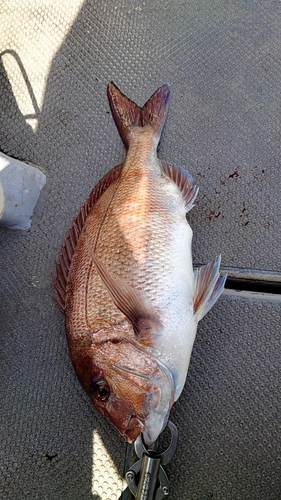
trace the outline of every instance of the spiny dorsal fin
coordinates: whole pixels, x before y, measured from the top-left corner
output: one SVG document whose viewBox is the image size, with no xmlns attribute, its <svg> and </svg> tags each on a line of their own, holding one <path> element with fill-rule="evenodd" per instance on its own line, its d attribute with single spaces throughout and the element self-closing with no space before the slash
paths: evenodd
<svg viewBox="0 0 281 500">
<path fill-rule="evenodd" d="M 131 323 L 137 336 L 138 336 L 140 341 L 146 345 L 151 345 L 153 335 L 163 326 L 153 306 L 142 290 L 135 289 L 123 280 L 112 275 L 93 251 L 89 251 L 91 257 L 101 278 L 102 279 L 116 306 L 128 319 Z"/>
<path fill-rule="evenodd" d="M 198 321 L 202 319 L 206 315 L 216 302 L 223 291 L 227 275 L 223 276 L 219 276 L 219 269 L 221 260 L 221 256 L 217 256 L 213 261 L 194 272 L 195 291 L 194 302 L 194 313 Z"/>
<path fill-rule="evenodd" d="M 60 250 L 59 257 L 59 262 L 56 262 L 56 272 L 57 276 L 51 273 L 52 280 L 56 289 L 55 297 L 62 312 L 65 310 L 65 300 L 67 279 L 72 258 L 81 232 L 84 226 L 87 217 L 90 211 L 98 200 L 106 190 L 110 186 L 112 182 L 116 181 L 119 176 L 123 166 L 122 164 L 115 167 L 104 176 L 93 189 L 85 203 L 81 208 L 72 226 L 68 231 Z"/>
<path fill-rule="evenodd" d="M 162 160 L 160 161 L 162 172 L 167 176 L 177 185 L 181 192 L 185 201 L 186 207 L 187 212 L 193 208 L 195 199 L 196 199 L 199 189 L 196 185 L 190 173 L 181 167 L 180 166 L 172 165 Z"/>
<path fill-rule="evenodd" d="M 155 92 L 143 107 L 139 107 L 138 105 L 123 94 L 113 82 L 108 83 L 107 93 L 112 114 L 121 137 L 126 147 L 128 148 L 130 139 L 130 131 L 133 126 L 143 127 L 149 125 L 159 140 L 166 117 L 171 93 L 171 87 L 166 83 Z"/>
</svg>

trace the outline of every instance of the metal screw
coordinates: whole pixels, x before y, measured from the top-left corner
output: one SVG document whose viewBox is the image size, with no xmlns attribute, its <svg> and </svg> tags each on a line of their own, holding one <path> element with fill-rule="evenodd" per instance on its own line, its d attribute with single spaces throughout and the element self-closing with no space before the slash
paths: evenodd
<svg viewBox="0 0 281 500">
<path fill-rule="evenodd" d="M 126 474 L 126 477 L 129 482 L 133 481 L 134 480 L 134 476 L 135 476 L 134 472 L 130 471 L 129 470 Z"/>
<path fill-rule="evenodd" d="M 165 496 L 169 494 L 169 490 L 167 486 L 164 485 L 162 488 L 162 490 Z"/>
</svg>

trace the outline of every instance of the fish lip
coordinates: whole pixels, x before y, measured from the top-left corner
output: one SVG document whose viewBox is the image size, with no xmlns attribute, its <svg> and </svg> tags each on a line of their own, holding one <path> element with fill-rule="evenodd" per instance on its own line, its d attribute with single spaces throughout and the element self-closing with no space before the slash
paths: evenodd
<svg viewBox="0 0 281 500">
<path fill-rule="evenodd" d="M 170 410 L 174 402 L 175 384 L 174 378 L 172 373 L 169 368 L 152 353 L 150 351 L 150 354 L 155 360 L 159 368 L 166 376 L 170 384 L 171 393 L 170 397 L 169 406 L 164 417 L 162 419 L 162 425 L 158 426 L 158 430 L 154 431 L 154 429 L 150 429 L 148 424 L 149 418 L 144 421 L 144 425 L 142 431 L 143 438 L 145 442 L 148 446 L 152 445 L 157 439 L 166 426 L 169 418 Z M 157 413 L 157 407 L 156 409 L 156 415 Z"/>
<path fill-rule="evenodd" d="M 147 446 L 151 446 L 156 440 L 153 438 L 152 440 L 151 433 L 146 429 L 145 428 L 142 432 L 142 434 L 144 441 Z"/>
<path fill-rule="evenodd" d="M 125 436 L 127 441 L 131 443 L 135 441 L 135 440 L 141 432 L 142 434 L 145 424 L 145 420 L 139 417 L 135 414 L 132 414 L 130 418 L 127 428 L 124 433 L 124 437 Z M 138 424 L 140 425 L 136 425 L 136 423 Z"/>
<path fill-rule="evenodd" d="M 135 343 L 133 344 L 135 348 L 150 355 L 155 361 L 159 369 L 166 377 L 170 385 L 170 395 L 169 408 L 166 408 L 166 412 L 157 430 L 154 433 L 147 421 L 151 420 L 149 417 L 142 419 L 136 415 L 132 415 L 126 430 L 123 434 L 127 441 L 131 443 L 137 438 L 140 433 L 142 433 L 144 440 L 147 445 L 151 445 L 158 437 L 165 427 L 167 423 L 170 411 L 170 409 L 174 402 L 175 387 L 175 383 L 173 375 L 170 369 L 165 364 L 165 363 L 157 358 L 157 353 L 155 353 L 150 349 L 146 349 Z M 114 364 L 115 367 L 127 373 L 130 373 L 141 378 L 141 379 L 150 380 L 150 376 L 136 372 L 136 371 L 125 368 L 118 364 Z M 137 419 L 139 423 L 139 426 L 134 426 L 130 423 Z M 156 415 L 159 408 L 159 405 L 156 409 Z"/>
</svg>

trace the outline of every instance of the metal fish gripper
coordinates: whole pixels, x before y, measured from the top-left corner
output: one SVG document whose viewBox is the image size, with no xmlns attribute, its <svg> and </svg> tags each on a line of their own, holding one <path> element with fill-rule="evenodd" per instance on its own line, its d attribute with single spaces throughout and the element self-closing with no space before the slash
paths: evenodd
<svg viewBox="0 0 281 500">
<path fill-rule="evenodd" d="M 176 427 L 170 420 L 167 425 L 171 434 L 170 446 L 160 453 L 155 450 L 158 441 L 149 447 L 146 447 L 142 435 L 137 438 L 134 445 L 136 454 L 140 460 L 134 463 L 126 473 L 125 477 L 128 487 L 136 500 L 160 500 L 167 497 L 169 493 L 170 485 L 167 475 L 163 467 L 165 465 L 171 460 L 176 450 L 177 444 L 178 432 Z"/>
</svg>

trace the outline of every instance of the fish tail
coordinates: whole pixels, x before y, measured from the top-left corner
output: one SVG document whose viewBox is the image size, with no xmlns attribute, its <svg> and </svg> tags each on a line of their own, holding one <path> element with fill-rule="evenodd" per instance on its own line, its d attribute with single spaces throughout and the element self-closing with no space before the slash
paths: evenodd
<svg viewBox="0 0 281 500">
<path fill-rule="evenodd" d="M 121 137 L 126 147 L 128 148 L 130 140 L 130 133 L 133 126 L 141 127 L 150 126 L 158 142 L 165 122 L 170 100 L 171 92 L 171 87 L 167 83 L 162 86 L 154 93 L 143 107 L 140 107 L 123 94 L 113 82 L 110 82 L 107 89 L 108 97 L 112 113 L 117 127 Z"/>
</svg>

